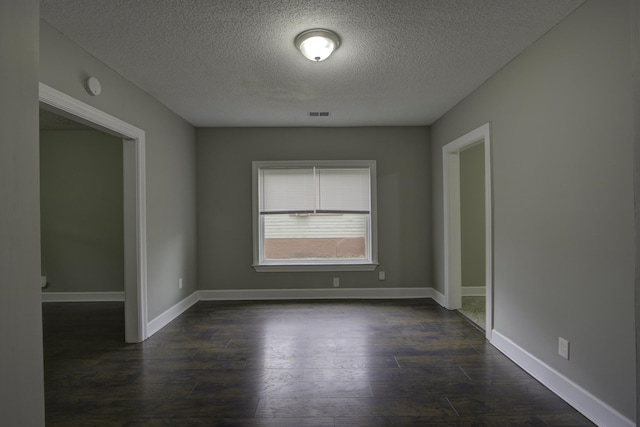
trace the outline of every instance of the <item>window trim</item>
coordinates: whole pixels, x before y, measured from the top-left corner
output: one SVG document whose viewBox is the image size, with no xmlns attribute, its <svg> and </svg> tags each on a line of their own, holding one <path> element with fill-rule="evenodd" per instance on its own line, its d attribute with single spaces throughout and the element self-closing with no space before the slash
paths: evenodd
<svg viewBox="0 0 640 427">
<path fill-rule="evenodd" d="M 311 272 L 344 271 L 374 271 L 378 266 L 377 229 L 377 185 L 376 160 L 305 160 L 301 161 L 252 161 L 252 222 L 253 244 L 253 262 L 252 266 L 256 272 Z M 314 262 L 304 261 L 283 263 L 279 261 L 273 261 L 261 262 L 260 250 L 261 246 L 260 241 L 259 184 L 259 169 L 264 168 L 277 168 L 280 167 L 326 167 L 344 168 L 355 167 L 359 168 L 366 167 L 370 169 L 370 201 L 371 205 L 370 220 L 370 234 L 371 262 L 322 261 Z"/>
</svg>

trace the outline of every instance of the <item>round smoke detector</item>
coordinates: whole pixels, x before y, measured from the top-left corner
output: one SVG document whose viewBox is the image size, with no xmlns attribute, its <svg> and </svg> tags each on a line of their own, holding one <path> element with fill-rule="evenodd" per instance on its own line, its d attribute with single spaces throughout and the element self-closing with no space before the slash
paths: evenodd
<svg viewBox="0 0 640 427">
<path fill-rule="evenodd" d="M 90 77 L 86 80 L 85 85 L 85 87 L 87 91 L 90 95 L 95 96 L 100 95 L 101 91 L 101 85 L 98 79 L 94 77 Z"/>
</svg>

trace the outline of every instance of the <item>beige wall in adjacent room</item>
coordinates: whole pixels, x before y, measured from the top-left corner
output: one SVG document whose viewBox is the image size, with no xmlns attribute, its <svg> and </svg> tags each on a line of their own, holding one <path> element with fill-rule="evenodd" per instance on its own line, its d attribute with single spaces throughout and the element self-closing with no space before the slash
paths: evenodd
<svg viewBox="0 0 640 427">
<path fill-rule="evenodd" d="M 42 262 L 42 275 L 47 276 L 49 285 L 44 292 L 95 292 L 124 291 L 123 169 L 123 143 L 121 139 L 96 130 L 40 131 L 41 222 Z"/>
<path fill-rule="evenodd" d="M 332 287 L 332 277 L 340 276 L 340 287 L 366 288 L 385 287 L 418 287 L 431 286 L 432 271 L 431 262 L 430 152 L 427 127 L 373 127 L 369 128 L 219 128 L 197 129 L 198 207 L 198 276 L 200 289 L 228 290 L 233 289 L 303 289 Z M 302 273 L 256 273 L 252 267 L 252 209 L 251 162 L 255 160 L 377 160 L 379 270 L 386 271 L 386 281 L 378 281 L 378 272 Z"/>
<path fill-rule="evenodd" d="M 461 244 L 461 260 L 462 286 L 485 286 L 485 217 L 484 142 L 462 151 L 459 155 L 460 173 L 460 206 Z"/>
</svg>

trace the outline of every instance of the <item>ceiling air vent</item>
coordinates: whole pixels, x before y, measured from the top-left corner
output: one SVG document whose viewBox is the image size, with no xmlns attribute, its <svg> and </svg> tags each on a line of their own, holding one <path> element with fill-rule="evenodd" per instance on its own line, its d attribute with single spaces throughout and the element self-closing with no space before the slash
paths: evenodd
<svg viewBox="0 0 640 427">
<path fill-rule="evenodd" d="M 329 112 L 309 112 L 309 116 L 314 117 L 327 117 L 329 116 Z"/>
</svg>

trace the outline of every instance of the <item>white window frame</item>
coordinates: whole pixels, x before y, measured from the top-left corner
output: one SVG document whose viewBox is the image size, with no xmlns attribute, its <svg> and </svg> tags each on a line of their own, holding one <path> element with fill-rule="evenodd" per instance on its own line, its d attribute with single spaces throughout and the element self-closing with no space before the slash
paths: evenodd
<svg viewBox="0 0 640 427">
<path fill-rule="evenodd" d="M 253 268 L 258 272 L 311 272 L 334 271 L 374 271 L 378 265 L 377 232 L 377 195 L 376 160 L 356 160 L 312 161 L 306 160 L 304 161 L 252 161 L 252 170 L 253 254 Z M 317 260 L 309 261 L 273 260 L 265 261 L 261 255 L 262 242 L 261 242 L 259 202 L 259 171 L 263 168 L 286 168 L 306 167 L 331 168 L 360 168 L 367 167 L 370 171 L 370 193 L 371 203 L 369 235 L 371 256 L 369 260 L 364 261 L 358 260 Z"/>
</svg>

